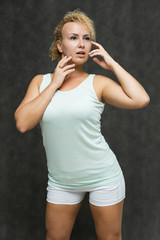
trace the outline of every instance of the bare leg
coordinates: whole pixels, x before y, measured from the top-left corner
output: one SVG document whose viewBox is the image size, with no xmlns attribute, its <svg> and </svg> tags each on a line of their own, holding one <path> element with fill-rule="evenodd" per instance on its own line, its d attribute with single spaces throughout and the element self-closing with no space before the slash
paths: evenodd
<svg viewBox="0 0 160 240">
<path fill-rule="evenodd" d="M 106 207 L 97 206 L 90 204 L 90 207 L 92 215 L 94 220 L 96 233 L 97 233 L 98 240 L 122 240 L 121 231 L 122 214 L 123 210 L 123 206 L 124 200 L 119 203 L 111 206 L 104 206 Z"/>
<path fill-rule="evenodd" d="M 46 240 L 69 240 L 73 227 L 74 223 L 82 203 L 81 201 L 80 203 L 73 205 L 53 204 L 47 202 L 46 211 L 46 229 L 47 231 Z"/>
</svg>

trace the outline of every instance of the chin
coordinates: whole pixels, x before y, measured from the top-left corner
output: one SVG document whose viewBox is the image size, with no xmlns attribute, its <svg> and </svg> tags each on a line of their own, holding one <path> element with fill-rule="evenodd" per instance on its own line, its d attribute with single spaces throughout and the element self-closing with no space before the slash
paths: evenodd
<svg viewBox="0 0 160 240">
<path fill-rule="evenodd" d="M 81 65 L 87 62 L 88 61 L 88 57 L 86 58 L 80 58 L 76 59 L 78 58 L 72 60 L 72 62 L 76 64 L 77 65 Z"/>
</svg>

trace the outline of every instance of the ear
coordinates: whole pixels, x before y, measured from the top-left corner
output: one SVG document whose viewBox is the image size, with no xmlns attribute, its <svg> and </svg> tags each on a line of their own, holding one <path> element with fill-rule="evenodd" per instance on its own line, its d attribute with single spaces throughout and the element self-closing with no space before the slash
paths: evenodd
<svg viewBox="0 0 160 240">
<path fill-rule="evenodd" d="M 58 39 L 56 43 L 57 47 L 57 48 L 61 54 L 63 52 L 62 47 L 61 41 L 59 40 Z"/>
</svg>

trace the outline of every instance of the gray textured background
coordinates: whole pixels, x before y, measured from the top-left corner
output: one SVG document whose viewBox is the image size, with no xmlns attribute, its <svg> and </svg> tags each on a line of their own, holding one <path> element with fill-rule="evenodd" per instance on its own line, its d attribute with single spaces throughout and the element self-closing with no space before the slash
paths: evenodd
<svg viewBox="0 0 160 240">
<path fill-rule="evenodd" d="M 160 104 L 159 97 L 160 75 L 159 71 L 160 35 L 159 1 L 139 0 L 96 1 L 90 0 L 85 1 L 21 0 L 0 0 L 1 51 L 0 64 L 1 68 L 0 83 L 0 98 L 1 110 L 0 117 L 1 121 L 0 130 L 1 143 L 0 162 L 0 240 L 38 240 L 45 239 L 45 227 L 44 222 L 47 175 L 46 160 L 42 142 L 40 129 L 39 125 L 32 130 L 24 134 L 19 133 L 15 127 L 14 112 L 21 101 L 31 80 L 36 74 L 52 72 L 55 66 L 48 57 L 48 52 L 52 41 L 54 29 L 66 11 L 73 10 L 79 8 L 87 13 L 95 22 L 97 33 L 97 40 L 117 62 L 136 78 L 144 86 L 151 98 L 151 102 L 146 108 L 137 110 L 123 110 L 106 105 L 102 118 L 102 133 L 112 149 L 116 154 L 125 176 L 127 191 L 127 197 L 125 201 L 123 223 L 123 239 L 134 240 L 160 240 L 160 183 L 159 179 L 160 167 L 159 154 L 160 126 L 159 122 L 160 118 L 159 111 Z M 86 195 L 85 200 L 77 219 L 72 235 L 71 240 L 96 240 L 93 221 L 88 206 L 88 195 Z M 86 69 L 89 73 L 102 74 L 116 80 L 115 76 L 111 73 L 102 69 L 91 60 L 87 64 Z"/>
</svg>

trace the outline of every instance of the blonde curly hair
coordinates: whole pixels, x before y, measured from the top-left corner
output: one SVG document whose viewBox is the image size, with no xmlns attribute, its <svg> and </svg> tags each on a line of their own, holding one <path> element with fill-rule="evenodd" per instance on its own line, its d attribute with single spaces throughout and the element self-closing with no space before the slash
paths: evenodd
<svg viewBox="0 0 160 240">
<path fill-rule="evenodd" d="M 89 31 L 91 36 L 91 40 L 95 41 L 96 39 L 95 26 L 93 21 L 83 12 L 78 9 L 73 11 L 67 12 L 63 18 L 56 27 L 54 31 L 54 39 L 49 50 L 49 57 L 50 57 L 52 61 L 58 58 L 60 59 L 61 58 L 61 54 L 58 49 L 56 44 L 57 40 L 62 40 L 62 29 L 65 23 L 72 22 L 78 22 L 83 24 L 86 25 Z"/>
</svg>

